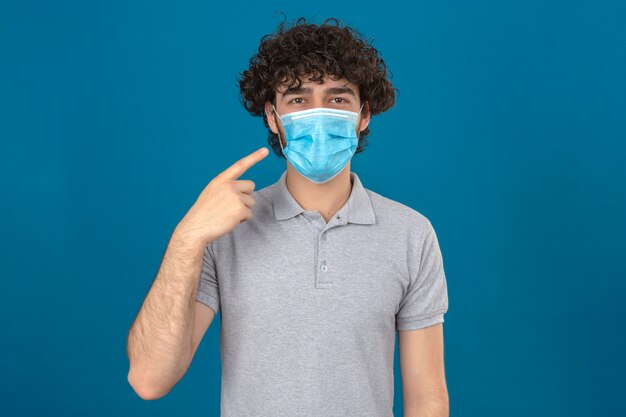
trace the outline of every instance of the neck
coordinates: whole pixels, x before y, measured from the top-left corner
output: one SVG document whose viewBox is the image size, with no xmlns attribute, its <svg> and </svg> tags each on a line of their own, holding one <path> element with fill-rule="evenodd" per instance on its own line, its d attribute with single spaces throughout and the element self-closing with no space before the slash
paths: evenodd
<svg viewBox="0 0 626 417">
<path fill-rule="evenodd" d="M 340 173 L 331 180 L 323 184 L 315 184 L 304 177 L 287 162 L 286 185 L 289 191 L 296 201 L 307 211 L 318 211 L 327 222 L 333 217 L 335 213 L 345 205 L 351 193 L 352 188 L 352 184 L 350 176 L 350 163 L 348 163 Z"/>
</svg>

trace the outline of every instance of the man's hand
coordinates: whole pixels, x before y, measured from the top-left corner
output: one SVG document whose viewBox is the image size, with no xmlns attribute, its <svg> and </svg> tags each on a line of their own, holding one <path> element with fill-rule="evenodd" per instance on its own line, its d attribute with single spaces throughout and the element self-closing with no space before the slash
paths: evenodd
<svg viewBox="0 0 626 417">
<path fill-rule="evenodd" d="M 242 222 L 252 217 L 252 208 L 256 203 L 253 193 L 255 185 L 252 180 L 238 180 L 249 168 L 264 158 L 269 154 L 269 150 L 264 147 L 239 160 L 218 175 L 205 187 L 192 207 L 177 226 L 176 230 L 185 236 L 192 236 L 200 242 L 203 246 L 229 232 Z"/>
</svg>

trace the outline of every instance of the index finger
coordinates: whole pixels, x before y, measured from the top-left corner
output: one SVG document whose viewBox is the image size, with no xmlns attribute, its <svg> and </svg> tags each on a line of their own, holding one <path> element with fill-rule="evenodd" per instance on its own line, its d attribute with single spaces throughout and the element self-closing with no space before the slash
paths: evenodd
<svg viewBox="0 0 626 417">
<path fill-rule="evenodd" d="M 225 170 L 218 174 L 216 178 L 228 180 L 234 180 L 240 177 L 244 173 L 252 166 L 264 158 L 269 154 L 269 150 L 265 147 L 263 147 L 244 157 L 240 159 L 233 164 Z"/>
</svg>

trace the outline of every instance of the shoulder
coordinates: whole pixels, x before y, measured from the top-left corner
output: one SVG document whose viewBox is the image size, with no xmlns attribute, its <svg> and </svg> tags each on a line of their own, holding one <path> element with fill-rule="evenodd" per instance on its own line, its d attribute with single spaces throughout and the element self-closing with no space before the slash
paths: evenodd
<svg viewBox="0 0 626 417">
<path fill-rule="evenodd" d="M 276 184 L 271 184 L 257 190 L 254 190 L 253 195 L 260 200 L 262 200 L 258 202 L 261 202 L 265 204 L 271 204 L 272 196 L 273 191 Z"/>
<path fill-rule="evenodd" d="M 272 203 L 275 184 L 271 184 L 267 186 L 258 190 L 255 190 L 252 195 L 255 199 L 256 203 L 253 209 L 254 215 L 258 220 L 263 221 L 267 221 L 273 219 L 273 205 Z"/>
<path fill-rule="evenodd" d="M 234 240 L 240 240 L 249 244 L 253 244 L 258 241 L 254 238 L 268 230 L 268 225 L 275 221 L 271 195 L 273 184 L 252 192 L 252 196 L 255 200 L 255 204 L 252 208 L 252 217 L 246 221 L 239 224 L 227 233 L 212 242 L 215 251 L 230 250 Z"/>
<path fill-rule="evenodd" d="M 381 225 L 396 228 L 400 232 L 408 232 L 413 235 L 423 236 L 429 232 L 432 227 L 430 220 L 422 213 L 416 209 L 400 202 L 387 197 L 369 189 L 366 190 L 369 196 L 378 221 Z"/>
</svg>

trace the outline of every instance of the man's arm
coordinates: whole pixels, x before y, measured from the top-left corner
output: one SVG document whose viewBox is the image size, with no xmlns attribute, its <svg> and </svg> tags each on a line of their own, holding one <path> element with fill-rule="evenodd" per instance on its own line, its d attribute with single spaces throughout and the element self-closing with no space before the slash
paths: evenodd
<svg viewBox="0 0 626 417">
<path fill-rule="evenodd" d="M 163 258 L 159 272 L 129 332 L 127 343 L 127 351 L 130 363 L 128 382 L 142 399 L 157 399 L 167 394 L 171 389 L 186 373 L 196 350 L 204 333 L 209 326 L 215 314 L 211 309 L 196 301 L 204 249 L 202 242 L 196 239 L 189 238 L 180 231 L 175 230 L 171 238 Z"/>
<path fill-rule="evenodd" d="M 214 316 L 210 307 L 197 301 L 197 293 L 200 282 L 205 248 L 210 244 L 231 231 L 242 222 L 251 218 L 256 200 L 253 194 L 255 185 L 252 180 L 237 180 L 248 169 L 269 154 L 269 150 L 263 147 L 237 161 L 210 181 L 200 194 L 196 201 L 177 226 L 170 240 L 156 278 L 128 335 L 127 347 L 130 364 L 128 381 L 136 392 L 144 399 L 156 399 L 166 395 L 187 371 L 201 339 Z M 213 303 L 218 310 L 218 299 Z"/>
<path fill-rule="evenodd" d="M 417 330 L 398 331 L 404 417 L 449 417 L 449 402 L 444 369 L 443 324 L 440 323 Z"/>
</svg>

